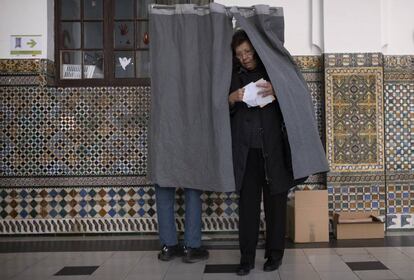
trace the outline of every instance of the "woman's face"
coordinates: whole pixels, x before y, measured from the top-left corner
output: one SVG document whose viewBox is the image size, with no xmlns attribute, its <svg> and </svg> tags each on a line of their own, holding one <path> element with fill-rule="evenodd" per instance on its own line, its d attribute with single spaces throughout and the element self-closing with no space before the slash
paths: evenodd
<svg viewBox="0 0 414 280">
<path fill-rule="evenodd" d="M 248 70 L 252 70 L 256 68 L 257 63 L 254 55 L 255 51 L 252 46 L 248 41 L 246 41 L 241 44 L 235 48 L 235 51 L 236 57 L 240 62 L 242 66 Z"/>
</svg>

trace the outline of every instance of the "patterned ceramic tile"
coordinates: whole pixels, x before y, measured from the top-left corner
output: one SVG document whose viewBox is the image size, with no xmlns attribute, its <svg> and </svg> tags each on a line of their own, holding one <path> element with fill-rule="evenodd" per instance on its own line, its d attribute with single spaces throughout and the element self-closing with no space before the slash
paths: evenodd
<svg viewBox="0 0 414 280">
<path fill-rule="evenodd" d="M 0 87 L 1 100 L 0 105 L 3 117 L 1 129 L 3 145 L 0 149 L 0 154 L 3 159 L 0 163 L 0 175 L 4 176 L 93 175 L 145 175 L 147 150 L 146 137 L 150 91 L 148 87 L 136 88 L 126 87 L 104 88 L 53 88 L 31 87 Z"/>
<path fill-rule="evenodd" d="M 385 121 L 385 145 L 386 166 L 387 174 L 386 178 L 387 186 L 387 225 L 389 229 L 404 228 L 410 229 L 414 228 L 414 188 L 413 184 L 414 180 L 414 171 L 413 167 L 414 155 L 414 124 L 412 120 L 414 119 L 414 56 L 384 56 L 384 89 L 385 111 L 384 121 Z"/>
<path fill-rule="evenodd" d="M 331 171 L 375 171 L 384 169 L 384 137 L 383 110 L 382 69 L 377 67 L 373 68 L 332 68 L 326 70 L 326 103 L 327 147 L 328 159 L 331 167 Z"/>
<path fill-rule="evenodd" d="M 380 213 L 384 215 L 386 206 L 385 201 L 385 187 L 382 183 L 364 184 L 350 184 L 338 186 L 333 186 L 328 183 L 328 191 L 329 207 L 330 211 L 371 211 L 380 210 Z"/>
</svg>

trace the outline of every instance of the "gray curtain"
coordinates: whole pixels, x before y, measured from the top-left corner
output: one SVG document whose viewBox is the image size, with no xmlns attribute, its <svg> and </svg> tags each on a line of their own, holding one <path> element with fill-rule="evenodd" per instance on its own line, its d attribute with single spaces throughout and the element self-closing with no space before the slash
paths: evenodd
<svg viewBox="0 0 414 280">
<path fill-rule="evenodd" d="M 233 191 L 235 188 L 232 163 L 230 125 L 228 103 L 228 92 L 231 79 L 232 57 L 230 46 L 232 34 L 231 19 L 222 5 L 211 3 L 208 9 L 195 9 L 193 5 L 176 5 L 174 9 L 168 8 L 150 8 L 150 23 L 151 95 L 151 110 L 148 140 L 148 174 L 151 181 L 163 187 L 183 187 L 214 191 Z"/>
<path fill-rule="evenodd" d="M 240 9 L 236 7 L 231 7 L 231 12 L 236 19 L 239 26 L 245 30 L 258 54 L 263 62 L 276 93 L 284 119 L 289 140 L 292 156 L 292 166 L 295 179 L 302 178 L 316 173 L 329 171 L 329 169 L 324 150 L 318 132 L 316 120 L 314 114 L 311 96 L 308 89 L 307 84 L 300 71 L 295 65 L 291 56 L 287 50 L 283 47 L 284 39 L 284 28 L 283 11 L 280 7 L 276 10 L 269 9 L 269 6 L 263 5 L 258 5 L 251 9 Z"/>
</svg>

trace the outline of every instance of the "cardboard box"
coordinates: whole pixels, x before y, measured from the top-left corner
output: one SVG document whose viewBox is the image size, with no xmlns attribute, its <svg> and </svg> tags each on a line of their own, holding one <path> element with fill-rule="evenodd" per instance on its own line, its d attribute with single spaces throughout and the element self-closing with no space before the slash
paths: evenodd
<svg viewBox="0 0 414 280">
<path fill-rule="evenodd" d="M 287 211 L 287 229 L 288 237 L 293 241 L 298 243 L 315 242 L 329 242 L 329 222 L 328 199 L 327 190 L 308 190 L 306 191 L 295 191 L 295 198 L 288 202 Z"/>
<path fill-rule="evenodd" d="M 341 212 L 333 213 L 334 234 L 337 239 L 359 239 L 380 238 L 384 238 L 384 224 L 378 217 L 380 212 Z"/>
</svg>

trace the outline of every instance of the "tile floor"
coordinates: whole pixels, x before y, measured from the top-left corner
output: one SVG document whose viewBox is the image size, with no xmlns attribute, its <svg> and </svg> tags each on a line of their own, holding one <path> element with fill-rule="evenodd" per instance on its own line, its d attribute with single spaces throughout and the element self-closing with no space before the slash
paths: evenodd
<svg viewBox="0 0 414 280">
<path fill-rule="evenodd" d="M 182 263 L 180 259 L 176 259 L 170 262 L 162 262 L 157 259 L 156 240 L 148 240 L 149 244 L 140 246 L 145 249 L 133 248 L 129 251 L 121 246 L 129 240 L 113 240 L 110 249 L 102 244 L 107 244 L 108 240 L 98 240 L 103 251 L 99 251 L 99 246 L 82 247 L 92 251 L 80 249 L 82 241 L 71 242 L 55 240 L 48 243 L 47 247 L 39 245 L 41 241 L 26 241 L 20 238 L 17 242 L 12 239 L 0 241 L 0 280 L 72 279 L 127 280 L 171 280 L 203 279 L 207 280 L 232 279 L 320 280 L 354 280 L 409 279 L 414 280 L 414 244 L 401 246 L 391 246 L 389 241 L 385 247 L 373 246 L 368 242 L 366 246 L 358 246 L 352 247 L 350 243 L 345 247 L 341 247 L 337 244 L 320 248 L 316 243 L 312 249 L 309 244 L 302 248 L 290 248 L 286 250 L 282 265 L 276 272 L 262 272 L 264 250 L 258 248 L 255 269 L 247 276 L 239 277 L 234 272 L 239 259 L 239 252 L 233 242 L 233 248 L 217 245 L 209 245 L 210 257 L 207 261 L 193 264 Z M 87 244 L 97 241 L 92 238 L 83 243 Z M 6 242 L 10 246 L 5 248 Z M 79 245 L 72 247 L 71 244 Z"/>
</svg>

